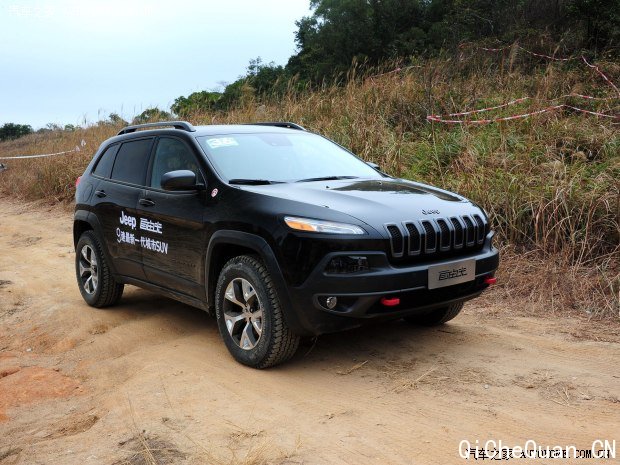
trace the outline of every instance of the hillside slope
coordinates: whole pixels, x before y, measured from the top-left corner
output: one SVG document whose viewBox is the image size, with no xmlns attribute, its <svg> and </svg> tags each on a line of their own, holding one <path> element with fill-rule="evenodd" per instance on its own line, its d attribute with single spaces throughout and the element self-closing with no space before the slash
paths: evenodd
<svg viewBox="0 0 620 465">
<path fill-rule="evenodd" d="M 504 269 L 511 277 L 507 290 L 547 305 L 560 301 L 565 307 L 596 315 L 620 315 L 620 96 L 613 84 L 620 76 L 620 63 L 595 63 L 599 68 L 590 67 L 580 61 L 556 62 L 526 54 L 512 54 L 507 58 L 467 48 L 457 57 L 430 61 L 403 69 L 386 67 L 378 76 L 356 77 L 354 69 L 346 86 L 325 86 L 313 91 L 290 91 L 281 98 L 258 97 L 251 88 L 246 89 L 241 107 L 225 112 L 196 112 L 189 119 L 194 124 L 226 123 L 281 120 L 293 121 L 333 139 L 367 160 L 376 162 L 391 174 L 434 184 L 470 197 L 488 210 L 504 250 Z M 0 156 L 52 153 L 81 147 L 81 151 L 45 158 L 3 161 L 9 168 L 0 173 L 0 195 L 52 202 L 70 202 L 74 184 L 100 143 L 120 129 L 102 121 L 96 125 L 71 132 L 36 134 L 0 144 Z M 533 113 L 527 118 L 475 125 L 472 120 L 502 118 Z M 444 119 L 465 121 L 469 124 L 429 122 L 428 115 L 444 115 Z M 492 107 L 489 111 L 461 114 L 466 110 L 477 110 Z M 576 109 L 607 115 L 597 116 Z"/>
</svg>

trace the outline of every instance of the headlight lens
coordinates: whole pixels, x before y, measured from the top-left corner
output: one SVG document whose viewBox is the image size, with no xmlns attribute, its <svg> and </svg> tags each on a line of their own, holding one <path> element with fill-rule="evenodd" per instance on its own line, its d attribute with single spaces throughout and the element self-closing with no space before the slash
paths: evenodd
<svg viewBox="0 0 620 465">
<path fill-rule="evenodd" d="M 325 233 L 330 234 L 345 234 L 362 235 L 366 233 L 361 227 L 349 224 L 332 222 L 328 221 L 287 216 L 284 219 L 285 223 L 292 229 L 301 231 Z"/>
</svg>

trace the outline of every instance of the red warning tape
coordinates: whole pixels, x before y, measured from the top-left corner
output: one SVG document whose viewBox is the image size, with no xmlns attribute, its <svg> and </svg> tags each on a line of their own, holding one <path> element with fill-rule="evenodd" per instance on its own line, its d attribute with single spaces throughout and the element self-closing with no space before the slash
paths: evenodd
<svg viewBox="0 0 620 465">
<path fill-rule="evenodd" d="M 529 50 L 519 45 L 514 45 L 519 49 L 530 55 L 554 61 L 560 61 L 564 62 L 576 60 L 581 60 L 589 67 L 595 70 L 609 85 L 613 87 L 617 94 L 620 96 L 620 89 L 602 72 L 598 66 L 589 63 L 584 55 L 562 58 L 560 58 L 544 54 L 537 53 Z M 503 46 L 505 47 L 496 48 L 480 47 L 481 50 L 492 52 L 498 52 L 513 48 L 512 46 Z M 461 49 L 469 44 L 460 44 Z"/>
<path fill-rule="evenodd" d="M 532 112 L 491 119 L 474 120 L 450 119 L 451 118 L 471 115 L 499 109 L 514 105 L 533 98 L 525 96 L 500 105 L 485 108 L 466 111 L 444 115 L 430 115 L 426 117 L 429 122 L 434 122 L 450 124 L 469 124 L 480 125 L 526 118 L 535 115 L 557 110 L 564 108 L 595 116 L 620 120 L 620 115 L 611 115 L 603 113 L 579 108 L 571 105 L 565 104 L 554 105 L 538 110 Z M 568 94 L 550 100 L 555 101 L 565 98 L 574 97 L 589 100 L 596 100 L 600 101 L 609 100 L 614 100 L 620 98 L 620 89 L 602 72 L 598 66 L 589 63 L 584 56 L 577 57 L 559 58 L 544 54 L 540 54 L 526 49 L 516 44 L 517 48 L 531 55 L 555 61 L 570 61 L 580 59 L 590 68 L 595 70 L 616 92 L 618 96 L 602 97 L 597 97 L 575 93 Z M 511 48 L 514 46 L 505 46 L 497 48 L 480 47 L 481 50 L 492 52 L 500 52 Z M 461 49 L 469 44 L 461 44 Z"/>
<path fill-rule="evenodd" d="M 585 64 L 589 67 L 593 69 L 611 86 L 612 86 L 620 98 L 620 90 L 599 68 L 599 67 L 589 63 L 584 56 L 580 56 Z"/>
<path fill-rule="evenodd" d="M 525 97 L 519 98 L 503 104 L 491 107 L 460 112 L 456 113 L 452 113 L 443 115 L 449 117 L 454 117 L 465 116 L 473 114 L 481 113 L 503 108 L 517 104 L 521 103 L 528 100 L 533 100 L 533 98 L 527 96 Z M 596 97 L 590 96 L 575 93 L 567 94 L 550 100 L 555 101 L 559 100 L 563 98 L 576 97 L 584 99 L 593 100 L 612 100 L 619 99 L 620 97 Z"/>
<path fill-rule="evenodd" d="M 408 65 L 410 66 L 403 67 L 399 67 L 391 71 L 386 72 L 370 76 L 368 76 L 368 79 L 372 79 L 374 78 L 383 76 L 396 73 L 410 69 L 415 68 L 422 68 L 422 66 L 420 65 Z"/>
<path fill-rule="evenodd" d="M 444 119 L 444 117 L 440 115 L 430 115 L 426 117 L 429 122 L 435 122 L 449 124 L 461 124 L 465 125 L 469 124 L 478 125 L 490 124 L 495 122 L 508 121 L 526 118 L 535 115 L 557 110 L 564 108 L 568 108 L 580 112 L 593 115 L 595 116 L 616 119 L 620 120 L 620 116 L 616 115 L 611 115 L 587 110 L 564 104 L 552 106 L 535 111 L 527 113 L 491 119 L 475 120 L 454 120 Z"/>
<path fill-rule="evenodd" d="M 527 49 L 517 44 L 513 46 L 505 46 L 497 48 L 481 47 L 477 47 L 483 51 L 494 52 L 499 52 L 512 49 L 514 47 L 526 53 L 536 57 L 543 58 L 554 61 L 561 61 L 565 62 L 579 59 L 579 57 L 574 57 L 560 58 L 553 56 L 548 55 L 534 52 Z M 463 48 L 471 44 L 465 43 L 458 47 Z"/>
<path fill-rule="evenodd" d="M 574 93 L 570 93 L 572 94 L 567 94 L 551 100 L 558 100 L 562 98 L 574 97 L 583 98 L 581 99 L 595 100 L 601 101 L 614 100 L 620 98 L 620 96 L 600 97 L 596 97 Z"/>
<path fill-rule="evenodd" d="M 579 58 L 576 57 L 560 58 L 544 54 L 533 52 L 519 45 L 516 45 L 516 48 L 536 57 L 543 58 L 554 61 L 562 61 L 564 62 L 571 61 Z M 500 48 L 486 48 L 482 47 L 482 50 L 493 52 L 497 52 L 513 48 L 511 46 L 507 46 Z"/>
<path fill-rule="evenodd" d="M 523 97 L 497 106 L 479 109 L 455 113 L 445 115 L 451 117 L 464 116 L 479 113 L 490 111 L 507 107 L 531 99 L 530 97 Z"/>
</svg>

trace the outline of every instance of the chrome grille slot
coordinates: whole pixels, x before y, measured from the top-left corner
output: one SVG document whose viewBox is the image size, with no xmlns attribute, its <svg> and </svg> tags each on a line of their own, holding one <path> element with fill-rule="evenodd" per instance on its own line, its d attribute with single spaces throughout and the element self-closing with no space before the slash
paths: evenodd
<svg viewBox="0 0 620 465">
<path fill-rule="evenodd" d="M 407 230 L 409 237 L 409 255 L 417 255 L 421 253 L 421 237 L 420 233 L 415 225 L 410 222 L 404 224 Z"/>
<path fill-rule="evenodd" d="M 452 243 L 451 238 L 451 233 L 450 229 L 445 220 L 441 219 L 436 220 L 440 230 L 440 250 L 445 251 L 450 250 L 451 244 Z"/>
<path fill-rule="evenodd" d="M 459 249 L 463 247 L 465 239 L 464 234 L 464 230 L 462 225 L 459 219 L 455 217 L 451 218 L 454 229 L 454 248 Z"/>
<path fill-rule="evenodd" d="M 483 243 L 486 235 L 485 223 L 479 215 L 474 215 L 473 217 L 477 225 L 477 243 L 479 244 Z"/>
<path fill-rule="evenodd" d="M 424 229 L 425 233 L 425 247 L 424 249 L 425 253 L 432 253 L 436 251 L 437 235 L 435 230 L 433 226 L 430 221 L 422 221 L 422 225 Z"/>
<path fill-rule="evenodd" d="M 402 233 L 400 229 L 397 225 L 391 224 L 393 225 L 385 225 L 391 237 L 391 241 L 392 255 L 395 257 L 401 257 L 403 254 L 404 243 L 404 239 Z"/>
<path fill-rule="evenodd" d="M 471 246 L 475 244 L 475 228 L 473 223 L 469 216 L 464 216 L 462 217 L 466 226 L 466 244 L 467 246 Z"/>
</svg>

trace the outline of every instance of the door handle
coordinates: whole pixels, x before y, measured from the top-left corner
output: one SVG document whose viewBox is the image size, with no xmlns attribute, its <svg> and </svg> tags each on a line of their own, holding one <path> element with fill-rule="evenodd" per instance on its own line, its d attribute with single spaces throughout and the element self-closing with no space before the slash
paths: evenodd
<svg viewBox="0 0 620 465">
<path fill-rule="evenodd" d="M 155 202 L 151 200 L 146 198 L 143 198 L 139 200 L 139 204 L 143 206 L 148 206 L 146 207 L 154 206 L 155 204 Z"/>
<path fill-rule="evenodd" d="M 95 190 L 95 195 L 100 198 L 106 197 L 107 195 L 104 190 L 97 190 L 96 192 Z"/>
</svg>

